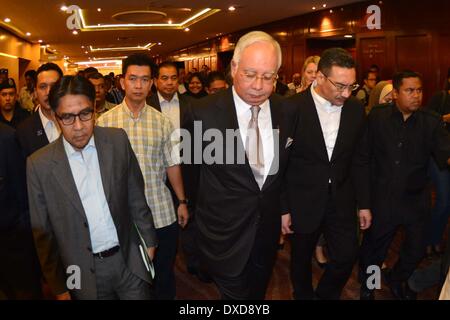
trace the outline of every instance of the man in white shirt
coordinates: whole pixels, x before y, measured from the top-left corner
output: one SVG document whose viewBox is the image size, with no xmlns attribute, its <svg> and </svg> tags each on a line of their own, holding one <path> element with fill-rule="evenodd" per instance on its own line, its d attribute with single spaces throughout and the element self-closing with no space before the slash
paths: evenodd
<svg viewBox="0 0 450 320">
<path fill-rule="evenodd" d="M 339 299 L 342 291 L 351 273 L 358 252 L 357 229 L 357 217 L 362 231 L 371 226 L 371 213 L 369 209 L 369 162 L 367 152 L 366 125 L 364 108 L 359 101 L 351 96 L 351 92 L 357 89 L 355 63 L 350 54 L 341 48 L 332 48 L 324 51 L 319 62 L 317 78 L 310 88 L 290 98 L 291 106 L 297 109 L 298 121 L 293 139 L 291 154 L 286 172 L 286 195 L 284 202 L 282 230 L 284 234 L 292 233 L 291 237 L 292 281 L 295 299 L 307 300 L 318 299 Z M 313 253 L 319 237 L 323 232 L 329 254 L 328 265 L 314 292 L 312 285 L 312 275 L 311 262 Z"/>
<path fill-rule="evenodd" d="M 143 177 L 126 133 L 120 129 L 95 127 L 95 90 L 92 84 L 83 77 L 65 76 L 50 91 L 50 104 L 62 131 L 62 136 L 53 143 L 43 148 L 28 158 L 27 172 L 31 222 L 36 246 L 45 279 L 58 300 L 79 299 L 150 299 L 149 274 L 146 270 L 141 255 L 146 254 L 153 260 L 156 244 L 156 236 L 151 213 L 145 198 Z M 139 232 L 145 241 L 147 248 L 140 249 Z"/>
<path fill-rule="evenodd" d="M 39 67 L 36 73 L 36 94 L 39 105 L 37 106 L 38 111 L 21 123 L 17 129 L 17 135 L 23 154 L 25 158 L 44 146 L 56 140 L 60 134 L 60 130 L 50 106 L 48 99 L 49 92 L 51 88 L 63 75 L 62 71 L 59 66 L 53 63 L 46 63 Z"/>
</svg>

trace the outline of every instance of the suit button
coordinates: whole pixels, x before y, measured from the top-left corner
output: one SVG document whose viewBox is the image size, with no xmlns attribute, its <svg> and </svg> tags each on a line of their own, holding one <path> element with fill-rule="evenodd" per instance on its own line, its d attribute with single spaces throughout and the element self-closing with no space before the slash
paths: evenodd
<svg viewBox="0 0 450 320">
<path fill-rule="evenodd" d="M 89 246 L 88 245 L 87 250 L 90 252 L 92 252 L 92 248 Z"/>
<path fill-rule="evenodd" d="M 84 227 L 87 228 L 88 228 L 88 226 L 87 222 L 84 222 Z"/>
<path fill-rule="evenodd" d="M 403 143 L 401 142 L 400 143 L 399 141 L 398 146 L 400 149 L 403 145 Z"/>
<path fill-rule="evenodd" d="M 395 162 L 396 165 L 399 165 L 400 163 L 399 159 L 398 161 L 397 159 Z"/>
</svg>

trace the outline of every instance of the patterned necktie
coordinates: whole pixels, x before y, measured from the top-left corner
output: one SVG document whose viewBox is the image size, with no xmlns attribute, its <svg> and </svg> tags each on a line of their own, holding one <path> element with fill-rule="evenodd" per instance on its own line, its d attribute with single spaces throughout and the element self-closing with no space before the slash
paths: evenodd
<svg viewBox="0 0 450 320">
<path fill-rule="evenodd" d="M 246 151 L 248 160 L 256 181 L 261 190 L 264 182 L 264 162 L 263 147 L 258 125 L 258 115 L 261 109 L 259 106 L 252 106 L 251 111 L 252 115 L 248 127 L 246 141 Z"/>
</svg>

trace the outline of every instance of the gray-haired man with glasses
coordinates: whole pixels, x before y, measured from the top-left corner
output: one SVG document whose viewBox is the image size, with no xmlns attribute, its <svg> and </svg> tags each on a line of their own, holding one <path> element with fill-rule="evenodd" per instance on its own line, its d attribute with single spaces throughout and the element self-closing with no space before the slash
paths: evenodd
<svg viewBox="0 0 450 320">
<path fill-rule="evenodd" d="M 339 299 L 343 288 L 349 277 L 356 259 L 358 246 L 356 225 L 359 217 L 359 226 L 362 230 L 369 228 L 371 221 L 371 213 L 369 209 L 369 166 L 367 153 L 365 112 L 361 103 L 350 95 L 357 87 L 354 61 L 348 52 L 339 48 L 332 48 L 324 51 L 319 62 L 317 78 L 309 88 L 291 98 L 291 107 L 297 109 L 298 121 L 286 174 L 287 191 L 282 220 L 282 233 L 292 235 L 292 279 L 295 299 Z M 314 293 L 312 285 L 311 258 L 320 233 L 324 234 L 329 254 L 329 263 Z"/>
</svg>

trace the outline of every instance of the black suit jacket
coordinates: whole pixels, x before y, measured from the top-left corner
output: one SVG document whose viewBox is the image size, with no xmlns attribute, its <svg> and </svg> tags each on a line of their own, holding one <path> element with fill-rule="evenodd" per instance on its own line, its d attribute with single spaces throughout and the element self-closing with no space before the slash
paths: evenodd
<svg viewBox="0 0 450 320">
<path fill-rule="evenodd" d="M 182 162 L 181 167 L 186 197 L 189 199 L 189 207 L 191 208 L 195 207 L 196 191 L 194 186 L 197 185 L 197 179 L 198 175 L 196 172 L 197 168 L 192 166 L 187 166 Z M 192 109 L 192 98 L 177 93 L 178 95 L 180 110 L 180 128 L 183 129 L 189 130 L 192 126 L 193 121 L 191 107 Z M 147 98 L 147 103 L 152 107 L 160 112 L 161 110 L 159 99 L 157 93 L 156 93 Z M 169 181 L 167 180 L 167 185 L 171 192 L 174 203 L 176 209 L 178 205 L 178 200 L 174 191 Z"/>
<path fill-rule="evenodd" d="M 224 138 L 224 143 L 219 143 L 220 148 L 223 144 L 228 151 L 234 150 L 234 164 L 225 163 L 226 151 L 223 152 L 223 164 L 216 163 L 210 164 L 202 163 L 200 167 L 199 187 L 196 210 L 196 216 L 198 228 L 198 243 L 204 258 L 204 262 L 209 271 L 218 276 L 237 276 L 242 272 L 249 259 L 252 250 L 257 252 L 259 263 L 268 268 L 275 255 L 280 233 L 281 215 L 280 200 L 282 176 L 287 163 L 289 148 L 285 148 L 287 138 L 292 134 L 293 117 L 285 114 L 283 102 L 277 95 L 270 97 L 270 106 L 273 128 L 279 130 L 279 138 L 274 144 L 275 154 L 279 153 L 279 169 L 277 174 L 269 175 L 266 179 L 262 189 L 260 190 L 246 158 L 244 163 L 236 164 L 237 151 L 245 153 L 242 140 L 238 131 L 236 143 L 232 143 Z M 219 130 L 225 138 L 227 129 L 237 130 L 239 127 L 231 88 L 199 100 L 193 108 L 194 119 L 202 122 L 202 132 L 211 129 Z M 211 142 L 203 142 L 202 151 Z M 274 135 L 274 141 L 278 136 Z"/>
<path fill-rule="evenodd" d="M 286 182 L 287 200 L 284 210 L 291 213 L 293 230 L 302 233 L 310 233 L 316 230 L 320 225 L 324 216 L 328 197 L 329 179 L 335 200 L 336 214 L 343 223 L 355 223 L 357 204 L 360 209 L 368 209 L 370 205 L 369 200 L 369 175 L 370 169 L 367 142 L 367 126 L 365 112 L 361 103 L 353 97 L 349 98 L 342 107 L 339 130 L 332 156 L 329 161 L 318 114 L 310 89 L 289 98 L 290 108 L 296 109 L 298 113 L 298 119 L 289 162 L 286 173 Z"/>
<path fill-rule="evenodd" d="M 25 164 L 21 156 L 19 148 L 15 138 L 14 129 L 0 122 L 0 201 L 1 207 L 0 212 L 0 232 L 11 230 L 20 223 L 25 222 L 27 205 L 26 187 L 25 180 Z"/>
<path fill-rule="evenodd" d="M 39 149 L 49 144 L 49 143 L 39 115 L 39 112 L 35 112 L 32 116 L 29 117 L 18 126 L 16 134 L 21 148 L 23 156 L 26 158 Z"/>
</svg>

